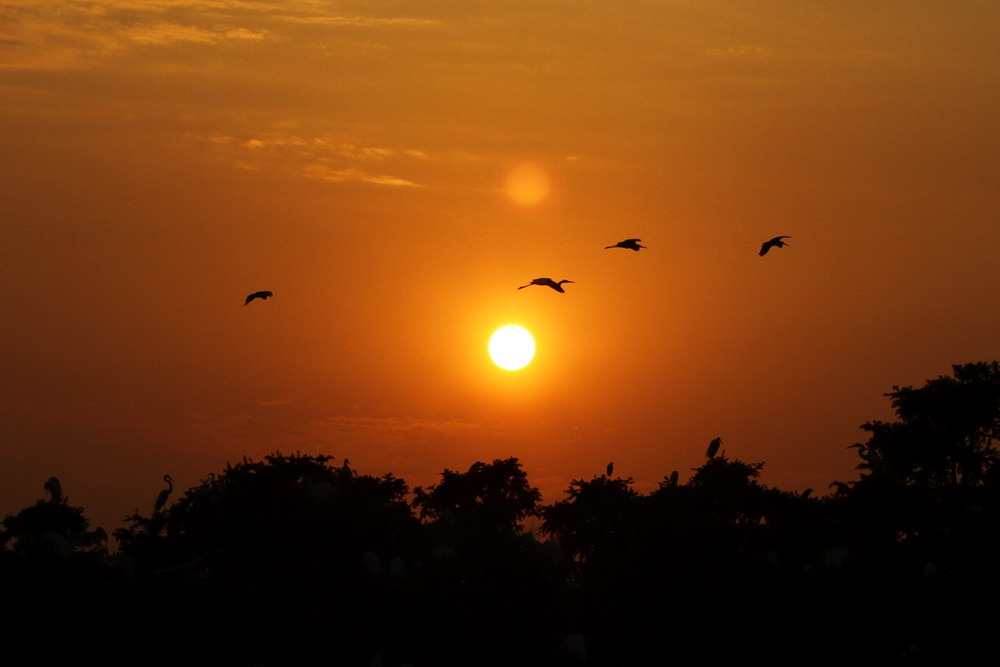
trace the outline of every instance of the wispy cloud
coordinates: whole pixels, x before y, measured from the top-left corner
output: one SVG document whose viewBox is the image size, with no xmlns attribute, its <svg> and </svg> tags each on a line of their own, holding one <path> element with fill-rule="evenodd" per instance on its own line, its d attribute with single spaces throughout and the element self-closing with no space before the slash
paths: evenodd
<svg viewBox="0 0 1000 667">
<path fill-rule="evenodd" d="M 373 174 L 356 168 L 338 169 L 331 168 L 319 163 L 313 163 L 305 166 L 302 173 L 308 177 L 336 183 L 345 182 L 357 182 L 396 187 L 416 187 L 417 183 L 401 178 L 384 174 Z"/>
<path fill-rule="evenodd" d="M 296 2 L 228 0 L 67 0 L 55 4 L 49 0 L 19 0 L 15 2 L 0 0 L 0 13 L 4 34 L 0 44 L 0 69 L 78 69 L 95 67 L 138 47 L 192 44 L 219 45 L 250 42 L 287 41 L 297 32 L 296 25 L 307 25 L 332 29 L 427 28 L 438 24 L 438 20 L 408 16 L 330 15 L 329 3 L 300 0 Z"/>
<path fill-rule="evenodd" d="M 252 31 L 245 28 L 222 28 L 208 29 L 194 26 L 171 23 L 153 23 L 130 27 L 119 31 L 115 33 L 124 40 L 142 44 L 166 45 L 179 42 L 214 44 L 229 40 L 242 40 L 259 41 L 267 38 L 265 33 Z"/>
<path fill-rule="evenodd" d="M 343 16 L 305 15 L 301 16 L 283 15 L 274 18 L 291 22 L 315 25 L 364 27 L 373 26 L 395 26 L 424 28 L 438 26 L 441 22 L 433 19 L 400 17 Z"/>
<path fill-rule="evenodd" d="M 336 416 L 316 421 L 316 426 L 334 431 L 365 432 L 396 433 L 408 433 L 416 431 L 443 433 L 458 433 L 474 431 L 480 428 L 480 424 L 466 422 L 442 420 L 438 421 L 395 417 L 343 416 Z"/>
<path fill-rule="evenodd" d="M 263 407 L 278 407 L 290 405 L 293 403 L 290 399 L 274 399 L 272 400 L 262 400 L 257 404 Z"/>
<path fill-rule="evenodd" d="M 368 166 L 375 164 L 404 168 L 407 162 L 428 160 L 427 152 L 416 149 L 399 149 L 380 146 L 364 146 L 327 136 L 311 137 L 272 131 L 257 134 L 248 138 L 238 138 L 228 134 L 187 135 L 221 152 L 237 166 L 247 170 L 272 169 L 293 173 L 305 178 L 322 180 L 334 183 L 364 183 L 392 187 L 418 187 L 418 183 L 408 178 L 388 173 L 381 168 L 376 171 Z"/>
</svg>

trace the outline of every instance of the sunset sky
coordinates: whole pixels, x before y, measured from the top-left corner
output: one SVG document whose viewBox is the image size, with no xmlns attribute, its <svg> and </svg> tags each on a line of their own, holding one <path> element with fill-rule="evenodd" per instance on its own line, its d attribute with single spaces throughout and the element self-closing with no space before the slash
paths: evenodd
<svg viewBox="0 0 1000 667">
<path fill-rule="evenodd" d="M 347 457 L 362 474 L 395 473 L 413 485 L 434 483 L 441 470 L 516 455 L 549 503 L 574 479 L 600 474 L 609 460 L 644 493 L 676 468 L 684 481 L 718 435 L 729 457 L 766 462 L 762 482 L 791 491 L 854 479 L 859 424 L 892 416 L 884 391 L 949 373 L 952 364 L 1000 359 L 1000 4 L 992 0 L 659 0 L 633 1 L 16 0 L 0 2 L 0 273 L 4 290 L 0 387 L 0 517 L 44 497 L 44 479 L 56 474 L 71 502 L 109 531 L 136 508 L 147 514 L 167 472 L 182 491 L 229 462 L 278 450 Z M 489 336 L 504 324 L 520 324 L 536 336 L 536 359 L 520 371 L 502 371 L 486 355 Z M 516 288 L 541 276 L 574 280 L 562 295 L 546 287 Z M 789 246 L 757 256 L 763 240 L 790 234 Z M 632 236 L 649 248 L 638 252 L 603 247 Z M 247 293 L 271 289 L 275 297 L 242 306 Z"/>
</svg>

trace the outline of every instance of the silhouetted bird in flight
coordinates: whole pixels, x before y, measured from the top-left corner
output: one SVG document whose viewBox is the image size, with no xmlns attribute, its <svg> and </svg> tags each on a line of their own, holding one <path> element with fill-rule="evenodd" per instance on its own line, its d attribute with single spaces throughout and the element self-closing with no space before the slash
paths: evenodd
<svg viewBox="0 0 1000 667">
<path fill-rule="evenodd" d="M 640 244 L 641 239 L 634 238 L 632 239 L 627 239 L 610 246 L 606 246 L 605 249 L 616 248 L 622 248 L 637 251 L 641 248 L 645 248 L 647 247 Z"/>
<path fill-rule="evenodd" d="M 62 495 L 61 483 L 57 477 L 52 476 L 44 483 L 43 488 L 49 492 L 51 496 L 51 502 L 58 503 L 61 501 Z"/>
<path fill-rule="evenodd" d="M 257 298 L 264 300 L 274 295 L 271 291 L 259 291 L 248 295 L 245 301 L 244 306 L 248 304 L 253 300 Z"/>
<path fill-rule="evenodd" d="M 707 458 L 712 459 L 716 456 L 722 443 L 721 437 L 715 437 L 710 443 L 707 449 L 706 454 Z"/>
<path fill-rule="evenodd" d="M 776 247 L 781 248 L 788 244 L 781 239 L 790 238 L 788 235 L 781 235 L 773 238 L 763 243 L 760 250 L 759 255 L 762 256 L 766 254 L 772 247 Z"/>
<path fill-rule="evenodd" d="M 168 483 L 168 488 L 161 490 L 158 494 L 155 501 L 153 513 L 159 512 L 165 505 L 173 489 L 173 479 L 168 473 L 162 477 Z"/>
<path fill-rule="evenodd" d="M 606 471 L 608 477 L 610 478 L 612 475 L 614 466 L 614 462 L 612 461 L 607 464 Z"/>
<path fill-rule="evenodd" d="M 533 285 L 546 286 L 550 287 L 558 292 L 563 293 L 565 292 L 561 285 L 564 283 L 575 283 L 571 280 L 563 280 L 556 282 L 549 278 L 538 278 L 533 280 L 528 284 L 518 287 L 519 290 Z"/>
</svg>

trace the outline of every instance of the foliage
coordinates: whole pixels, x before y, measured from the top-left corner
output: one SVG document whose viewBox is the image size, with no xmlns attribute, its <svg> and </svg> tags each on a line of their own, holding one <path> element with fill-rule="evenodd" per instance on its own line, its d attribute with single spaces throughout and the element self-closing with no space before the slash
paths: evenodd
<svg viewBox="0 0 1000 667">
<path fill-rule="evenodd" d="M 413 505 L 418 509 L 421 517 L 453 523 L 476 532 L 512 535 L 521 531 L 520 522 L 530 516 L 538 516 L 541 493 L 530 485 L 518 459 L 513 457 L 506 459 L 496 459 L 491 463 L 476 462 L 464 473 L 448 470 L 443 470 L 441 482 L 426 489 L 419 487 L 414 488 Z"/>
<path fill-rule="evenodd" d="M 329 456 L 284 455 L 274 452 L 258 462 L 246 459 L 235 465 L 228 465 L 221 475 L 212 475 L 184 494 L 169 510 L 146 517 L 137 514 L 127 518 L 131 525 L 116 532 L 122 551 L 147 568 L 160 569 L 210 561 L 216 573 L 243 571 L 247 553 L 268 554 L 261 562 L 275 568 L 285 567 L 291 557 L 298 561 L 292 571 L 301 571 L 304 558 L 349 560 L 370 549 L 390 551 L 400 548 L 400 541 L 415 529 L 416 521 L 404 499 L 408 490 L 404 481 L 388 474 L 380 478 L 356 474 L 347 466 L 333 467 Z"/>
<path fill-rule="evenodd" d="M 941 376 L 919 388 L 895 386 L 887 395 L 898 418 L 896 422 L 871 421 L 861 427 L 871 434 L 866 445 L 855 445 L 864 461 L 859 466 L 863 476 L 886 476 L 903 484 L 931 487 L 963 485 L 974 486 L 982 484 L 999 461 L 994 442 L 1000 435 L 1000 362 L 953 365 L 953 377 Z"/>
<path fill-rule="evenodd" d="M 744 659 L 751 648 L 757 660 L 779 664 L 863 662 L 873 664 L 996 664 L 1000 651 L 990 639 L 999 614 L 974 610 L 1000 593 L 1000 470 L 994 445 L 1000 422 L 1000 366 L 995 363 L 955 366 L 953 377 L 939 377 L 918 388 L 895 386 L 889 396 L 898 420 L 864 424 L 870 440 L 853 446 L 861 457 L 860 476 L 821 498 L 767 487 L 761 481 L 764 462 L 746 462 L 713 452 L 683 485 L 674 473 L 648 494 L 637 493 L 630 478 L 572 479 L 563 497 L 545 506 L 516 457 L 475 463 L 465 472 L 444 470 L 439 483 L 412 491 L 397 477 L 360 475 L 330 457 L 272 454 L 259 461 L 244 459 L 188 490 L 165 511 L 129 517 L 117 534 L 120 552 L 111 560 L 83 515 L 57 494 L 4 519 L 0 543 L 0 584 L 20 602 L 0 612 L 0 624 L 13 634 L 75 657 L 83 647 L 112 646 L 110 664 L 169 664 L 180 660 L 240 664 L 560 664 L 641 664 L 654 655 L 677 664 L 719 664 Z M 522 522 L 537 515 L 548 541 L 539 543 Z M 250 641 L 231 641 L 249 628 L 260 628 Z M 191 638 L 185 645 L 161 641 L 175 635 Z M 186 654 L 192 644 L 205 647 L 195 659 Z"/>
<path fill-rule="evenodd" d="M 83 508 L 71 506 L 65 497 L 57 501 L 42 500 L 12 516 L 7 516 L 3 521 L 3 544 L 9 545 L 13 552 L 35 563 L 43 563 L 87 555 L 98 559 L 106 556 L 106 535 L 102 529 L 89 530 L 89 523 L 83 513 Z"/>
<path fill-rule="evenodd" d="M 572 480 L 566 492 L 567 498 L 542 509 L 543 531 L 555 537 L 567 552 L 576 558 L 585 561 L 608 556 L 607 549 L 622 549 L 627 542 L 632 531 L 630 518 L 634 511 L 638 495 L 632 488 L 633 479 L 629 478 L 609 478 L 602 476 L 588 480 Z"/>
</svg>

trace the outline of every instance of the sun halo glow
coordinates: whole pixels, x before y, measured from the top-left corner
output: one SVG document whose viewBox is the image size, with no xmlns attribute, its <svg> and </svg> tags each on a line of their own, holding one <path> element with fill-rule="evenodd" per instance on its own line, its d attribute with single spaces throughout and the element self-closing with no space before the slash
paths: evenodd
<svg viewBox="0 0 1000 667">
<path fill-rule="evenodd" d="M 506 370 L 517 370 L 527 365 L 533 358 L 535 351 L 535 343 L 533 338 L 527 330 L 517 325 L 507 325 L 494 332 L 490 339 L 488 349 L 491 358 L 496 365 Z"/>
</svg>

